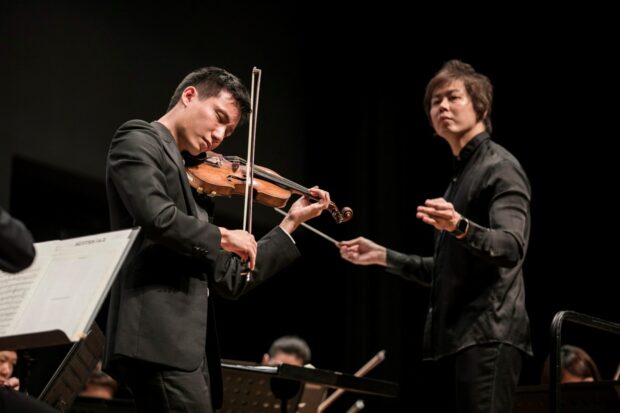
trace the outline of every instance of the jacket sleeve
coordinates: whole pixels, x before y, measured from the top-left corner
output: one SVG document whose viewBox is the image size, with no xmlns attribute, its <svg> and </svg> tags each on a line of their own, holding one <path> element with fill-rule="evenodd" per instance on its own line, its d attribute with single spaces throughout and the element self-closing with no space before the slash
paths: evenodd
<svg viewBox="0 0 620 413">
<path fill-rule="evenodd" d="M 221 296 L 230 299 L 235 299 L 246 293 L 274 275 L 299 257 L 300 253 L 290 237 L 278 226 L 272 230 L 258 241 L 258 249 L 255 269 L 251 274 L 250 282 L 245 275 L 241 275 L 243 264 L 237 255 L 222 250 L 218 256 L 213 277 L 210 284 Z"/>
<path fill-rule="evenodd" d="M 123 131 L 121 128 L 112 141 L 109 153 L 107 170 L 108 178 L 124 207 L 131 216 L 134 225 L 142 227 L 142 233 L 151 240 L 184 255 L 196 257 L 211 262 L 216 261 L 221 241 L 221 235 L 218 227 L 191 215 L 179 208 L 170 193 L 169 183 L 164 171 L 169 170 L 174 166 L 166 153 L 156 132 L 146 129 Z"/>
</svg>

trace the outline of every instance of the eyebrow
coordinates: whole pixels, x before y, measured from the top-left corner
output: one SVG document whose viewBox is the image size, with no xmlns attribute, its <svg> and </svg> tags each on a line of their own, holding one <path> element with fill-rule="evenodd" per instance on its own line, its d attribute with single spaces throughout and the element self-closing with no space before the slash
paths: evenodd
<svg viewBox="0 0 620 413">
<path fill-rule="evenodd" d="M 223 123 L 227 123 L 226 124 L 230 123 L 230 116 L 226 110 L 224 108 L 220 107 L 216 107 L 215 110 L 222 118 Z"/>
</svg>

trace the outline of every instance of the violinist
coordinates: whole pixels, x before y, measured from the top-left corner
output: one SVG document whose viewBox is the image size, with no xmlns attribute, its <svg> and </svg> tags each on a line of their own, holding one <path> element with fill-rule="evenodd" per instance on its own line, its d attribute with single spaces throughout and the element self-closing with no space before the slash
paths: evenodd
<svg viewBox="0 0 620 413">
<path fill-rule="evenodd" d="M 435 251 L 432 257 L 404 254 L 389 249 L 362 237 L 340 243 L 340 253 L 344 259 L 359 265 L 377 264 L 386 267 L 387 271 L 412 281 L 431 286 L 430 304 L 426 319 L 423 352 L 432 388 L 420 393 L 430 396 L 432 411 L 449 412 L 510 412 L 521 369 L 523 354 L 532 354 L 522 268 L 528 246 L 530 230 L 530 184 L 524 170 L 513 155 L 491 140 L 491 110 L 493 91 L 489 79 L 464 62 L 453 60 L 446 63 L 427 84 L 424 105 L 427 115 L 436 134 L 447 142 L 454 157 L 453 177 L 443 196 L 428 200 L 417 208 L 416 218 L 435 228 Z"/>
<path fill-rule="evenodd" d="M 138 412 L 212 412 L 221 404 L 222 390 L 218 343 L 213 326 L 210 292 L 230 297 L 240 296 L 276 273 L 300 255 L 290 234 L 302 223 L 321 214 L 330 204 L 329 194 L 317 188 L 309 189 L 314 202 L 303 196 L 294 202 L 281 223 L 257 242 L 252 234 L 242 230 L 219 227 L 210 222 L 208 214 L 193 199 L 181 152 L 195 155 L 214 150 L 248 118 L 251 108 L 247 90 L 237 77 L 218 67 L 206 67 L 194 71 L 185 77 L 175 90 L 166 113 L 156 121 L 131 120 L 120 126 L 112 140 L 107 160 L 106 184 L 112 229 L 140 226 L 142 230 L 135 254 L 127 259 L 112 289 L 106 340 L 106 371 L 129 386 L 133 394 Z M 252 272 L 252 277 L 240 276 L 246 267 Z"/>
</svg>

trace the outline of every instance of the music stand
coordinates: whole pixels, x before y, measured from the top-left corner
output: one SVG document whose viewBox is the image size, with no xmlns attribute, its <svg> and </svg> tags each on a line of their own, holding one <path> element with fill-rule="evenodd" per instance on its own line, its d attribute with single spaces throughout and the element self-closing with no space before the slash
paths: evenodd
<svg viewBox="0 0 620 413">
<path fill-rule="evenodd" d="M 389 397 L 395 397 L 399 391 L 396 383 L 373 379 L 363 378 L 331 371 L 301 367 L 284 364 L 277 366 L 259 366 L 226 361 L 222 363 L 224 382 L 224 403 L 220 413 L 235 413 L 241 411 L 245 413 L 296 413 L 298 409 L 298 404 L 303 393 L 302 383 L 318 384 L 324 387 L 341 388 L 354 392 L 371 394 Z"/>
<path fill-rule="evenodd" d="M 317 413 L 317 410 L 325 398 L 327 390 L 324 386 L 318 384 L 306 382 L 303 388 L 303 392 L 301 398 L 299 402 L 299 413 Z"/>
<path fill-rule="evenodd" d="M 276 371 L 278 367 L 264 366 L 246 366 L 253 367 L 258 370 L 229 369 L 224 367 L 223 373 L 224 403 L 219 413 L 235 413 L 239 412 L 256 413 L 295 413 L 302 393 L 301 383 L 297 381 L 273 377 L 269 375 Z M 261 375 L 262 371 L 269 372 Z"/>
<path fill-rule="evenodd" d="M 582 412 L 595 413 L 620 413 L 620 383 L 613 381 L 596 381 L 594 382 L 579 382 L 562 384 L 561 400 L 560 401 L 562 412 L 567 413 L 578 413 Z M 515 396 L 514 413 L 547 413 L 551 411 L 549 408 L 549 385 L 537 385 L 533 386 L 519 386 Z"/>
<path fill-rule="evenodd" d="M 86 337 L 73 345 L 39 396 L 40 400 L 54 407 L 63 412 L 67 410 L 72 404 L 77 395 L 83 388 L 98 363 L 101 359 L 103 354 L 105 340 L 102 332 L 96 323 L 95 322 Z"/>
</svg>

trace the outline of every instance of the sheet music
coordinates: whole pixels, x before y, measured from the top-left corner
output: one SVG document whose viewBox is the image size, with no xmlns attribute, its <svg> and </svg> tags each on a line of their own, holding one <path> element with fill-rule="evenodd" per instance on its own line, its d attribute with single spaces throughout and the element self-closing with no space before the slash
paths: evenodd
<svg viewBox="0 0 620 413">
<path fill-rule="evenodd" d="M 35 244 L 36 255 L 33 264 L 28 268 L 18 274 L 11 274 L 0 271 L 0 308 L 0 337 L 7 335 L 15 329 L 15 325 L 31 297 L 35 286 L 39 281 L 46 269 L 51 259 L 49 252 L 53 249 L 57 241 L 48 242 Z"/>
<path fill-rule="evenodd" d="M 84 335 L 103 300 L 113 280 L 113 276 L 121 258 L 126 251 L 133 230 L 125 230 L 66 240 L 35 244 L 37 251 L 37 258 L 30 268 L 14 275 L 2 275 L 2 281 L 8 280 L 12 285 L 0 298 L 0 338 L 6 335 L 15 336 L 57 330 L 62 330 L 70 341 L 76 341 Z M 1 298 L 6 298 L 6 303 Z"/>
</svg>

